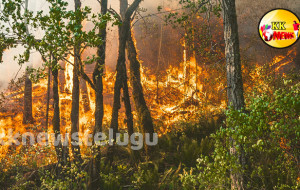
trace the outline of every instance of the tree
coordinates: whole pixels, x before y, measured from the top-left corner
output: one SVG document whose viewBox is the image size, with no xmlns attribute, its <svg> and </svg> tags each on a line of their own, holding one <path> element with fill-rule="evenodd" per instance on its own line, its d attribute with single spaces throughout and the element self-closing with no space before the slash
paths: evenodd
<svg viewBox="0 0 300 190">
<path fill-rule="evenodd" d="M 51 2 L 53 9 L 51 9 L 50 14 L 40 17 L 39 20 L 44 28 L 49 29 L 44 37 L 47 41 L 51 39 L 56 43 L 53 47 L 49 47 L 50 42 L 40 41 L 39 45 L 43 47 L 45 52 L 49 51 L 53 53 L 55 51 L 54 60 L 58 60 L 65 61 L 73 65 L 74 79 L 73 77 L 72 104 L 72 111 L 71 115 L 72 125 L 71 132 L 72 134 L 78 132 L 79 126 L 79 95 L 80 91 L 79 84 L 79 76 L 84 80 L 95 90 L 95 85 L 91 79 L 87 75 L 84 70 L 85 64 L 90 64 L 100 59 L 98 56 L 94 56 L 83 61 L 82 56 L 83 53 L 86 48 L 92 48 L 97 47 L 103 44 L 102 36 L 97 35 L 97 30 L 101 30 L 106 23 L 108 21 L 112 20 L 110 15 L 103 14 L 96 15 L 91 13 L 91 9 L 88 7 L 80 8 L 81 4 L 79 0 L 76 0 L 75 5 L 75 11 L 67 11 L 66 9 L 67 3 L 63 1 Z M 72 150 L 73 151 L 75 160 L 82 161 L 77 139 L 72 139 Z M 82 21 L 89 19 L 94 24 L 94 28 L 89 31 L 82 31 Z M 67 58 L 69 56 L 73 56 L 75 61 L 74 63 L 70 62 Z M 56 70 L 60 69 L 60 65 L 51 64 L 51 66 L 53 71 L 53 65 Z M 67 155 L 68 151 L 66 147 L 63 152 Z M 54 73 L 52 77 L 56 78 L 56 73 Z M 56 22 L 53 23 L 51 19 L 52 17 Z M 55 35 L 55 40 L 52 39 Z"/>
<path fill-rule="evenodd" d="M 242 110 L 245 106 L 243 91 L 243 83 L 242 78 L 241 65 L 239 45 L 239 40 L 237 19 L 235 3 L 235 0 L 223 0 L 224 22 L 224 28 L 225 50 L 226 61 L 227 79 L 227 86 L 228 106 L 232 106 L 236 110 Z M 232 189 L 245 189 L 246 182 L 241 172 L 237 173 L 231 172 L 232 184 Z M 243 151 L 240 155 L 235 155 L 239 157 L 239 162 L 241 163 L 242 167 L 245 166 L 245 155 Z M 236 154 L 235 145 L 236 144 L 234 140 L 232 140 L 232 149 L 231 153 L 234 155 Z"/>
<path fill-rule="evenodd" d="M 96 104 L 95 107 L 95 125 L 93 133 L 94 135 L 97 133 L 102 132 L 102 128 L 104 112 L 103 93 L 103 75 L 105 64 L 106 45 L 107 29 L 107 23 L 105 23 L 97 35 L 99 38 L 103 40 L 102 44 L 98 45 L 97 49 L 97 53 L 98 59 L 96 62 L 95 67 L 93 73 L 93 82 L 95 85 Z M 97 189 L 100 179 L 101 155 L 100 146 L 96 146 L 94 152 L 94 158 L 96 159 L 92 159 L 91 169 L 91 179 L 90 186 L 91 184 L 91 189 Z M 101 14 L 106 16 L 107 12 L 107 0 L 102 0 L 100 3 L 101 9 Z M 95 169 L 93 168 L 95 165 Z"/>
<path fill-rule="evenodd" d="M 125 70 L 124 74 L 123 72 L 124 78 L 125 80 L 121 81 L 123 82 L 123 85 L 122 90 L 123 88 L 124 103 L 126 115 L 126 120 L 129 136 L 130 136 L 134 133 L 133 124 L 133 118 L 131 105 L 129 92 L 128 87 L 128 80 L 127 71 Z M 126 9 L 127 11 L 128 5 L 128 1 L 126 0 L 120 0 L 120 8 L 121 18 L 124 19 L 125 19 Z M 120 33 L 121 32 L 121 28 L 119 26 L 119 31 Z M 121 35 L 119 32 L 120 37 Z"/>
<path fill-rule="evenodd" d="M 30 72 L 26 71 L 25 76 L 24 100 L 23 111 L 23 124 L 26 124 L 33 123 L 34 119 L 33 120 L 32 109 L 32 82 L 29 77 L 29 73 Z"/>
<path fill-rule="evenodd" d="M 241 67 L 239 44 L 238 28 L 236 12 L 235 5 L 235 1 L 229 0 L 223 0 L 224 22 L 224 27 L 225 49 L 226 60 L 227 78 L 227 85 L 228 105 L 233 107 L 238 110 L 239 110 L 245 107 L 243 92 L 243 85 Z"/>
<path fill-rule="evenodd" d="M 151 114 L 148 108 L 145 100 L 143 91 L 143 87 L 141 83 L 140 64 L 137 53 L 135 45 L 133 40 L 133 36 L 131 30 L 129 32 L 127 46 L 128 54 L 128 58 L 130 62 L 130 80 L 132 85 L 133 91 L 133 98 L 138 117 L 139 122 L 143 130 L 144 134 L 147 133 L 151 135 L 149 136 L 153 137 L 151 134 L 154 134 L 154 128 L 152 119 Z"/>
<path fill-rule="evenodd" d="M 130 29 L 131 17 L 136 9 L 137 9 L 141 1 L 142 0 L 135 0 L 129 7 L 126 11 L 122 20 L 122 23 L 119 29 L 119 51 L 116 69 L 117 73 L 114 89 L 114 97 L 113 104 L 112 117 L 110 126 L 114 131 L 114 139 L 116 139 L 116 134 L 118 131 L 118 122 L 119 110 L 121 106 L 120 99 L 121 91 L 122 87 L 126 86 L 125 87 L 125 89 L 123 88 L 123 92 L 127 90 L 126 85 L 128 89 L 127 83 L 126 66 L 125 62 L 126 60 L 126 51 L 125 53 L 127 39 L 129 34 Z M 113 157 L 113 152 L 109 157 L 111 162 Z M 126 118 L 129 119 L 131 118 Z"/>
<path fill-rule="evenodd" d="M 74 79 L 72 109 L 72 127 L 71 132 L 78 132 L 79 122 L 79 77 L 86 81 L 96 92 L 96 110 L 95 115 L 96 125 L 94 130 L 94 134 L 102 131 L 103 110 L 103 89 L 102 78 L 105 59 L 105 50 L 106 26 L 107 22 L 113 20 L 110 14 L 106 14 L 107 10 L 107 0 L 101 1 L 101 14 L 92 14 L 89 7 L 80 8 L 80 0 L 75 0 L 75 10 L 68 11 L 67 8 L 68 3 L 62 0 L 47 0 L 50 5 L 50 11 L 46 13 L 42 11 L 35 13 L 27 10 L 22 13 L 22 0 L 6 0 L 3 2 L 4 10 L 1 14 L 1 19 L 10 23 L 8 27 L 2 26 L 9 34 L 10 38 L 3 38 L 7 35 L 1 33 L 1 52 L 5 49 L 12 46 L 11 44 L 18 43 L 25 46 L 26 51 L 18 57 L 20 65 L 29 59 L 31 49 L 37 50 L 41 55 L 45 63 L 44 67 L 50 67 L 53 78 L 53 100 L 54 104 L 53 129 L 55 133 L 55 137 L 59 142 L 55 148 L 57 156 L 58 165 L 65 165 L 69 159 L 68 143 L 62 144 L 60 129 L 60 108 L 58 72 L 61 68 L 59 62 L 64 61 L 68 62 L 73 65 Z M 94 188 L 97 188 L 97 182 L 99 182 L 100 164 L 100 146 L 95 153 L 96 172 L 95 173 L 96 179 Z M 92 81 L 87 75 L 84 70 L 85 64 L 91 64 L 97 61 Z M 36 39 L 34 34 L 27 32 L 26 27 L 28 25 L 35 29 L 41 29 L 45 32 L 41 39 Z M 86 48 L 98 48 L 98 54 L 83 60 L 82 55 Z M 93 23 L 94 27 L 88 31 L 82 31 L 82 20 L 87 20 Z M 36 80 L 43 75 L 43 68 L 41 69 L 31 69 L 31 74 Z M 81 160 L 80 155 L 80 150 L 78 146 L 71 146 L 76 160 Z M 67 58 L 72 55 L 75 59 L 75 63 L 70 62 Z"/>
<path fill-rule="evenodd" d="M 49 66 L 51 69 L 53 77 L 53 104 L 54 110 L 53 121 L 52 121 L 56 139 L 61 139 L 60 126 L 60 117 L 59 94 L 58 71 L 60 68 L 59 61 L 62 60 L 68 47 L 60 44 L 66 44 L 66 39 L 60 39 L 59 35 L 66 33 L 63 26 L 66 24 L 62 20 L 65 15 L 65 13 L 61 11 L 60 7 L 66 6 L 66 3 L 62 1 L 49 1 L 52 7 L 47 15 L 43 15 L 42 10 L 35 15 L 30 11 L 25 8 L 25 11 L 22 11 L 23 3 L 21 0 L 14 1 L 8 0 L 3 2 L 3 10 L 1 16 L 1 20 L 5 20 L 9 23 L 7 27 L 2 26 L 8 34 L 4 34 L 12 37 L 15 43 L 22 45 L 25 47 L 24 53 L 19 55 L 18 60 L 19 64 L 23 64 L 30 59 L 30 50 L 35 49 L 40 53 L 45 64 L 45 66 Z M 68 157 L 68 150 L 63 149 L 61 140 L 55 147 L 57 156 L 58 164 L 66 164 Z M 28 30 L 29 26 L 36 28 L 41 28 L 45 31 L 45 35 L 40 39 L 36 39 L 34 35 Z M 42 70 L 30 68 L 31 74 L 35 80 L 42 76 Z"/>
<path fill-rule="evenodd" d="M 29 73 L 30 74 L 26 69 L 25 76 L 25 80 L 24 97 L 23 114 L 23 124 L 33 123 L 34 120 L 32 114 L 32 83 L 29 77 Z M 26 0 L 25 3 L 25 10 L 28 10 L 28 0 Z M 26 24 L 26 32 L 28 35 L 28 28 Z"/>
<path fill-rule="evenodd" d="M 49 65 L 48 67 L 48 74 L 47 78 L 48 76 L 47 85 L 47 97 L 46 112 L 46 130 L 48 130 L 49 120 L 49 114 L 50 98 L 50 94 L 51 78 L 51 69 Z"/>
<path fill-rule="evenodd" d="M 71 134 L 78 133 L 79 129 L 79 106 L 80 88 L 79 81 L 78 70 L 80 66 L 80 57 L 81 45 L 76 35 L 75 34 L 74 45 L 74 55 L 79 55 L 74 58 L 73 75 L 73 79 L 72 100 L 71 121 L 72 122 L 71 127 Z M 71 145 L 73 154 L 76 161 L 82 162 L 80 151 L 80 148 L 77 140 L 73 139 Z M 75 12 L 80 11 L 81 7 L 81 1 L 79 0 L 74 0 L 75 6 Z M 76 25 L 80 33 L 82 26 L 81 22 L 81 18 L 79 17 L 80 18 L 76 18 Z"/>
</svg>

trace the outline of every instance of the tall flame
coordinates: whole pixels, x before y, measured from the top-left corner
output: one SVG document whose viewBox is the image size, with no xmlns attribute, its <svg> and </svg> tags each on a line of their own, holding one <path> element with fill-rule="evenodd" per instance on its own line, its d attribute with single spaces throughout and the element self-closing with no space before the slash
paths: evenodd
<svg viewBox="0 0 300 190">
<path fill-rule="evenodd" d="M 68 59 L 68 61 L 66 61 L 65 68 L 65 80 L 66 82 L 65 87 L 65 91 L 69 93 L 72 93 L 73 85 L 73 65 L 69 64 L 71 63 L 74 64 L 74 58 L 73 56 L 69 56 Z"/>
</svg>

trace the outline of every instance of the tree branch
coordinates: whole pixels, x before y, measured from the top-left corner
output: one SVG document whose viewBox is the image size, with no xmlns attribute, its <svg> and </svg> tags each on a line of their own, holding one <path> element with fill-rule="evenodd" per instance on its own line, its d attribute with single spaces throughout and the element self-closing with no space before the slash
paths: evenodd
<svg viewBox="0 0 300 190">
<path fill-rule="evenodd" d="M 143 0 L 135 0 L 129 7 L 126 12 L 125 15 L 125 19 L 131 20 L 130 19 L 131 17 L 134 12 L 137 8 L 141 2 Z"/>
<path fill-rule="evenodd" d="M 122 21 L 122 19 L 120 15 L 112 8 L 111 8 L 107 10 L 109 11 L 107 12 L 111 12 L 110 13 L 115 15 L 120 22 Z"/>
</svg>

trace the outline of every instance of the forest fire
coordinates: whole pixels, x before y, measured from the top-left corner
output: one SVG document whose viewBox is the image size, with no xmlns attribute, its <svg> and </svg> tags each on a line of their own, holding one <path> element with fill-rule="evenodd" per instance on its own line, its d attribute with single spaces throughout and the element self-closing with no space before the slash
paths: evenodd
<svg viewBox="0 0 300 190">
<path fill-rule="evenodd" d="M 173 124 L 179 121 L 196 119 L 200 113 L 209 113 L 213 115 L 219 113 L 226 108 L 226 94 L 222 92 L 225 87 L 225 80 L 217 81 L 217 76 L 223 72 L 196 62 L 195 56 L 188 59 L 177 67 L 170 66 L 165 72 L 165 76 L 161 76 L 157 82 L 157 76 L 149 71 L 145 67 L 141 67 L 141 81 L 145 89 L 145 96 L 153 118 L 157 121 L 162 121 L 165 126 L 157 129 L 160 136 L 171 131 Z M 44 113 L 46 109 L 45 105 L 47 86 L 47 82 L 45 79 L 33 85 L 33 115 L 36 121 L 34 125 L 26 125 L 22 124 L 22 119 L 21 108 L 1 113 L 0 128 L 0 139 L 5 139 L 10 128 L 15 132 L 42 131 L 48 131 L 49 134 L 53 132 L 52 128 L 44 129 L 45 114 Z M 65 81 L 65 84 L 61 83 L 60 103 L 62 123 L 61 130 L 62 134 L 70 133 L 71 129 L 71 120 L 69 118 L 71 111 L 73 80 L 73 66 L 67 61 L 74 62 L 74 57 L 70 56 L 64 64 L 64 69 L 59 78 Z M 94 117 L 95 109 L 95 94 L 91 87 L 83 79 L 81 85 L 80 108 L 80 126 L 79 124 L 80 139 L 85 139 L 87 134 L 91 133 L 95 121 Z M 112 100 L 115 77 L 115 72 L 106 71 L 104 79 L 104 98 L 105 102 L 104 107 L 104 125 L 108 125 L 111 119 L 112 109 Z M 269 64 L 277 72 L 285 66 L 292 62 L 295 55 L 295 50 L 290 50 L 286 56 L 275 56 Z M 7 91 L 6 96 L 13 97 L 10 106 L 16 106 L 23 98 L 22 89 L 15 91 Z M 262 73 L 260 73 L 262 66 L 258 66 L 252 70 L 256 73 L 250 76 L 255 80 L 259 79 Z M 9 146 L 1 146 L 0 159 L 4 159 L 9 149 Z M 127 129 L 124 120 L 120 119 L 120 129 Z M 125 111 L 123 107 L 120 113 L 122 116 L 119 118 L 125 117 Z M 53 110 L 51 107 L 49 118 L 53 117 Z M 263 85 L 263 81 L 260 81 L 261 85 Z"/>
<path fill-rule="evenodd" d="M 23 46 L 25 50 L 16 51 L 15 59 L 20 67 L 15 76 L 4 89 L 0 79 L 0 118 L 0 187 L 7 189 L 73 189 L 77 190 L 152 189 L 180 190 L 185 189 L 245 189 L 244 184 L 252 189 L 272 189 L 276 187 L 299 187 L 299 109 L 300 102 L 299 89 L 299 46 L 292 46 L 287 49 L 272 49 L 257 42 L 260 36 L 254 39 L 248 26 L 237 27 L 244 18 L 236 13 L 235 1 L 201 1 L 159 2 L 157 6 L 151 6 L 144 0 L 119 0 L 119 12 L 106 0 L 98 1 L 100 6 L 83 7 L 91 2 L 76 0 L 71 2 L 46 0 L 47 11 L 32 11 L 29 7 L 29 0 L 21 1 L 5 1 L 0 3 L 0 25 L 9 35 L 0 33 L 0 49 L 1 57 Z M 1 24 L 1 18 L 10 24 Z"/>
<path fill-rule="evenodd" d="M 146 68 L 141 67 L 141 80 L 146 92 L 147 102 L 151 110 L 152 116 L 155 120 L 163 120 L 166 127 L 158 130 L 160 136 L 168 132 L 173 124 L 186 118 L 196 118 L 200 111 L 213 114 L 217 114 L 226 108 L 225 93 L 221 91 L 225 88 L 225 81 L 219 83 L 209 80 L 211 69 L 196 62 L 195 58 L 191 57 L 186 63 L 181 63 L 179 67 L 170 67 L 165 71 L 166 75 L 161 77 L 158 83 L 155 75 L 149 73 Z M 72 98 L 71 94 L 73 85 L 72 77 L 73 71 L 72 65 L 65 61 L 65 66 L 63 74 L 60 78 L 64 79 L 63 90 L 60 95 L 61 102 L 62 134 L 70 133 L 71 122 L 68 118 L 71 113 L 71 102 Z M 92 130 L 94 123 L 93 115 L 95 111 L 95 96 L 93 91 L 90 86 L 85 84 L 81 86 L 80 109 L 80 131 L 82 134 Z M 47 80 L 43 80 L 33 86 L 33 114 L 36 119 L 35 125 L 43 132 L 44 117 L 45 105 L 46 94 Z M 4 137 L 8 129 L 12 128 L 17 132 L 25 132 L 29 126 L 22 124 L 22 114 L 12 111 L 1 115 L 0 128 L 0 135 Z M 104 80 L 104 96 L 108 98 L 105 102 L 104 108 L 105 112 L 104 123 L 109 124 L 111 116 L 112 106 L 110 100 L 113 94 L 113 88 L 115 77 L 115 72 L 106 72 Z M 295 50 L 289 50 L 287 57 L 281 56 L 276 56 L 270 64 L 271 67 L 275 66 L 276 73 L 284 66 L 292 62 Z M 16 92 L 7 92 L 6 95 L 9 96 L 16 94 L 14 97 L 16 103 L 23 99 L 23 95 Z M 251 78 L 258 79 L 261 73 L 257 72 Z M 125 129 L 125 123 L 120 118 L 121 128 Z M 85 102 L 88 101 L 90 110 L 85 107 Z M 208 88 L 215 89 L 218 93 L 211 91 L 210 94 Z M 75 60 L 71 56 L 68 60 L 71 62 Z M 50 117 L 51 119 L 53 110 L 50 108 Z M 124 108 L 121 108 L 121 114 L 124 115 Z M 50 127 L 49 133 L 54 131 Z M 206 102 L 215 102 L 213 105 Z M 255 70 L 259 71 L 259 65 Z M 213 77 L 219 75 L 217 72 Z M 2 159 L 4 151 L 2 151 Z M 87 93 L 87 96 L 82 95 Z"/>
</svg>

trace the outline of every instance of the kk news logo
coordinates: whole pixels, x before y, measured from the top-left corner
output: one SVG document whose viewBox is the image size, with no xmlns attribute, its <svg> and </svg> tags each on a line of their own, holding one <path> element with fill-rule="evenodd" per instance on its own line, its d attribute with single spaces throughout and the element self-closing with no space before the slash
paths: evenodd
<svg viewBox="0 0 300 190">
<path fill-rule="evenodd" d="M 262 18 L 259 25 L 259 33 L 262 40 L 268 45 L 275 48 L 285 48 L 290 46 L 297 42 L 299 38 L 299 25 L 300 27 L 299 19 L 294 13 L 288 10 L 284 9 L 274 9 L 265 14 Z"/>
</svg>

